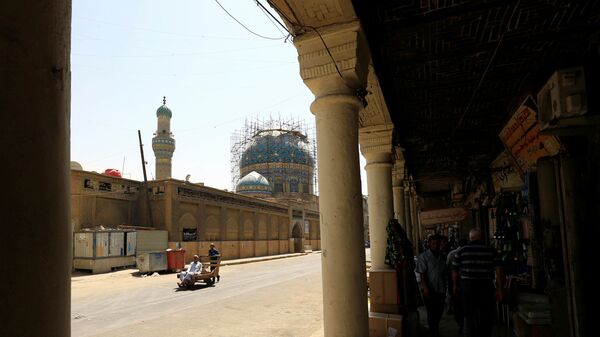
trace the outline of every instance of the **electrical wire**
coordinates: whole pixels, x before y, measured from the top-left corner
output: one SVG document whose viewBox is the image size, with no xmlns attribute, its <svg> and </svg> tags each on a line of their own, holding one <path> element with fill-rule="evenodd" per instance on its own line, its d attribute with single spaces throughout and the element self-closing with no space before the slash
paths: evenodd
<svg viewBox="0 0 600 337">
<path fill-rule="evenodd" d="M 336 70 L 340 77 L 340 78 L 344 79 L 344 78 L 339 69 L 335 60 L 322 36 L 315 27 L 307 26 L 304 27 L 312 29 L 317 35 L 318 35 L 322 42 L 335 67 Z"/>
<path fill-rule="evenodd" d="M 246 26 L 242 23 L 230 13 L 220 4 L 218 0 L 214 0 L 225 13 L 229 16 L 235 21 L 249 32 L 254 35 L 265 39 L 274 40 L 279 40 L 287 38 L 286 36 L 280 37 L 277 38 L 264 36 L 257 33 L 253 31 Z"/>
<path fill-rule="evenodd" d="M 277 12 L 285 18 L 285 20 L 295 26 L 306 29 L 306 28 L 311 29 L 318 35 L 324 46 L 328 54 L 332 61 L 339 76 L 344 80 L 345 80 L 343 76 L 340 71 L 336 61 L 333 56 L 330 50 L 319 31 L 315 27 L 302 25 L 300 24 L 298 19 L 294 12 L 291 8 L 289 4 L 284 0 L 284 2 L 290 10 L 296 19 L 295 22 L 285 15 L 283 11 L 280 9 L 273 3 L 269 0 L 267 1 L 270 5 L 275 8 Z M 296 35 L 290 32 L 290 35 L 296 37 Z M 255 1 L 258 3 L 258 0 Z M 279 23 L 282 25 L 284 24 Z"/>
<path fill-rule="evenodd" d="M 458 129 L 462 124 L 472 104 L 486 77 L 493 63 L 503 41 L 505 34 L 510 28 L 510 24 L 518 7 L 520 3 L 520 0 L 518 0 L 515 5 L 511 14 L 507 22 L 507 29 L 502 33 L 486 67 L 475 89 L 472 94 L 470 99 L 466 107 L 458 121 L 449 139 L 453 139 Z"/>
<path fill-rule="evenodd" d="M 130 29 L 134 30 L 161 34 L 187 38 L 211 39 L 222 40 L 248 40 L 247 38 L 237 37 L 219 36 L 215 36 L 200 34 L 201 35 L 195 34 L 182 33 L 176 32 L 159 30 L 120 24 L 81 16 L 74 16 L 74 19 L 83 20 L 97 23 L 98 24 Z M 100 39 L 98 38 L 90 38 L 93 39 Z"/>
<path fill-rule="evenodd" d="M 255 0 L 256 4 L 259 6 L 260 6 L 264 13 L 271 17 L 273 19 L 285 30 L 288 32 L 289 36 L 293 36 L 295 35 L 291 33 L 284 24 L 279 21 L 274 15 L 259 2 L 259 0 Z"/>
<path fill-rule="evenodd" d="M 258 1 L 259 0 L 255 0 L 257 4 L 257 5 L 261 6 L 262 11 L 268 19 L 275 27 L 280 33 L 285 34 L 273 20 L 270 15 L 271 14 L 265 11 L 265 10 Z"/>
</svg>

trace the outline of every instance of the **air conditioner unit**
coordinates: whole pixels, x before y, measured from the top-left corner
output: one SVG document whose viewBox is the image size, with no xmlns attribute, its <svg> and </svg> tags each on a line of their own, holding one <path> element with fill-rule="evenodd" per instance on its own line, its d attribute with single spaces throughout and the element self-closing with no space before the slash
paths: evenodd
<svg viewBox="0 0 600 337">
<path fill-rule="evenodd" d="M 572 68 L 555 71 L 550 78 L 537 95 L 537 100 L 539 111 L 539 115 L 538 119 L 542 129 L 546 129 L 553 124 L 559 119 L 583 115 L 588 112 L 588 104 L 587 100 L 585 79 L 583 67 Z"/>
</svg>

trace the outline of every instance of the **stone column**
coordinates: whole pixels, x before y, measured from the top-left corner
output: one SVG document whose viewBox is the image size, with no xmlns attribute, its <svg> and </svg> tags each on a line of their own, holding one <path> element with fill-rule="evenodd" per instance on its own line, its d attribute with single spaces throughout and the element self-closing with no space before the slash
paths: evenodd
<svg viewBox="0 0 600 337">
<path fill-rule="evenodd" d="M 358 112 L 363 106 L 361 100 L 355 95 L 356 90 L 366 86 L 368 63 L 368 49 L 358 21 L 346 24 L 331 26 L 321 32 L 323 40 L 312 31 L 296 37 L 294 42 L 299 54 L 301 77 L 316 97 L 310 108 L 316 119 L 320 194 L 319 207 L 321 219 L 324 336 L 368 337 L 368 320 L 364 245 L 363 241 L 362 208 L 362 198 L 360 182 L 358 144 Z M 336 59 L 337 69 L 331 59 Z M 329 52 L 323 47 L 326 42 Z"/>
<path fill-rule="evenodd" d="M 416 247 L 413 238 L 413 225 L 412 223 L 410 213 L 411 215 L 410 208 L 410 190 L 408 186 L 408 183 L 405 179 L 404 184 L 404 208 L 405 212 L 404 212 L 406 227 L 407 236 L 412 243 L 414 247 Z"/>
<path fill-rule="evenodd" d="M 404 160 L 396 160 L 396 161 L 392 169 L 392 185 L 394 209 L 394 216 L 399 222 L 406 231 L 407 228 L 407 224 L 405 221 L 404 189 Z"/>
<path fill-rule="evenodd" d="M 387 236 L 386 227 L 388 222 L 393 216 L 392 176 L 391 177 L 392 162 L 391 158 L 392 152 L 392 146 L 391 144 L 393 125 L 388 124 L 372 127 L 360 128 L 359 139 L 361 147 L 361 151 L 365 157 L 367 164 L 365 168 L 367 173 L 368 197 L 369 225 L 369 231 L 371 246 L 371 263 L 372 269 L 387 269 L 385 262 L 385 256 L 387 240 Z"/>
<path fill-rule="evenodd" d="M 2 207 L 2 227 L 4 232 L 0 237 L 0 300 L 0 336 L 70 336 L 70 302 L 72 255 L 72 234 L 70 212 L 70 81 L 71 77 L 70 64 L 71 2 L 64 0 L 48 1 L 0 1 L 0 55 L 0 109 L 2 116 L 2 130 L 0 137 L 3 147 L 3 163 L 0 172 L 7 198 Z M 40 279 L 23 273 L 33 264 Z"/>
<path fill-rule="evenodd" d="M 416 192 L 413 185 L 410 188 L 410 195 L 409 199 L 410 209 L 410 214 L 412 226 L 413 238 L 415 244 L 420 244 L 421 234 L 421 230 L 417 212 L 417 207 Z"/>
<path fill-rule="evenodd" d="M 412 231 L 412 235 L 411 240 L 415 246 L 415 247 L 419 247 L 420 243 L 418 237 L 419 239 L 419 233 L 418 222 L 416 218 L 415 209 L 415 203 L 414 190 L 412 186 L 411 186 L 408 193 L 409 213 L 410 220 Z"/>
</svg>

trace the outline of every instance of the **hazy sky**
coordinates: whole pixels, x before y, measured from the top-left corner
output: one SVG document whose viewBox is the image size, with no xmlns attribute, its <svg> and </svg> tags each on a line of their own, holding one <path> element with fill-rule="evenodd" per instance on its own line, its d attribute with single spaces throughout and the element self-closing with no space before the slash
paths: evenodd
<svg viewBox="0 0 600 337">
<path fill-rule="evenodd" d="M 301 119 L 314 128 L 314 117 L 308 109 L 314 97 L 303 83 L 299 75 L 296 49 L 290 41 L 265 39 L 251 34 L 226 14 L 214 0 L 140 1 L 91 1 L 75 0 L 73 4 L 72 59 L 71 159 L 80 163 L 85 170 L 102 172 L 107 168 L 123 169 L 124 177 L 139 180 L 143 179 L 137 132 L 141 129 L 149 180 L 155 175 L 151 138 L 157 126 L 156 109 L 161 106 L 163 96 L 167 96 L 167 105 L 172 111 L 171 129 L 176 140 L 172 176 L 182 180 L 190 173 L 192 182 L 202 182 L 211 187 L 231 190 L 230 157 L 230 138 L 233 132 L 243 126 L 245 119 L 277 117 Z M 253 31 L 263 36 L 275 38 L 284 37 L 287 33 L 273 23 L 253 0 L 218 0 L 232 15 Z M 363 168 L 363 194 L 367 194 Z M 361 168 L 366 164 L 361 156 Z"/>
</svg>

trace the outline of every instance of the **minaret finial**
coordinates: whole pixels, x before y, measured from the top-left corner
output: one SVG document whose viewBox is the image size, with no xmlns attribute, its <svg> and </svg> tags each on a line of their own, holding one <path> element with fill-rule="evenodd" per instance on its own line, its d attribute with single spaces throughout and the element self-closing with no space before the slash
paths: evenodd
<svg viewBox="0 0 600 337">
<path fill-rule="evenodd" d="M 166 105 L 166 96 L 163 96 L 163 105 Z"/>
</svg>

